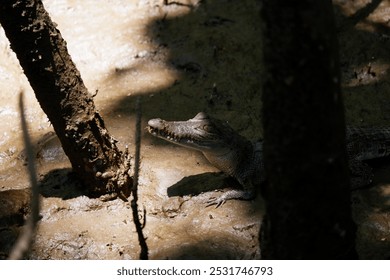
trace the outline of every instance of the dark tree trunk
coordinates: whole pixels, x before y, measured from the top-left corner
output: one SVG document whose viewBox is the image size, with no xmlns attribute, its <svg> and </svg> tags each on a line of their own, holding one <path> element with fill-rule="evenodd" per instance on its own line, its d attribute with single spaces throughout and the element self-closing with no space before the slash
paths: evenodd
<svg viewBox="0 0 390 280">
<path fill-rule="evenodd" d="M 100 195 L 110 193 L 127 193 L 132 180 L 128 173 L 130 167 L 127 152 L 123 153 L 117 148 L 115 141 L 108 133 L 101 117 L 96 111 L 92 97 L 85 86 L 79 73 L 67 51 L 66 43 L 45 10 L 41 0 L 1 0 L 0 5 L 0 22 L 4 29 L 13 50 L 16 54 L 42 108 L 52 124 L 73 167 L 93 195 Z"/>
<path fill-rule="evenodd" d="M 355 226 L 351 218 L 348 167 L 345 145 L 345 125 L 342 99 L 340 91 L 340 80 L 337 43 L 333 19 L 332 4 L 330 0 L 304 0 L 300 1 L 282 0 L 264 0 L 262 13 L 265 25 L 264 34 L 264 59 L 266 70 L 263 96 L 264 138 L 264 161 L 268 183 L 263 190 L 267 205 L 261 236 L 261 245 L 262 257 L 266 259 L 332 259 L 355 258 L 354 248 Z"/>
</svg>

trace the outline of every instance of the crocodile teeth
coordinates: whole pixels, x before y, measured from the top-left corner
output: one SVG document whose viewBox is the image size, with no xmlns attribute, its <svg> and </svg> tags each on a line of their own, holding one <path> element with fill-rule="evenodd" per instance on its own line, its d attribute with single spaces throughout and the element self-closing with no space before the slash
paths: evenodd
<svg viewBox="0 0 390 280">
<path fill-rule="evenodd" d="M 155 136 L 159 135 L 158 134 L 158 130 L 149 126 L 148 129 L 149 133 L 150 133 Z"/>
<path fill-rule="evenodd" d="M 149 133 L 150 133 L 155 136 L 159 136 L 164 138 L 170 141 L 178 142 L 182 142 L 194 143 L 194 137 L 190 136 L 192 135 L 187 134 L 180 136 L 174 133 L 175 132 L 171 132 L 166 128 L 157 128 L 150 126 L 147 127 Z"/>
</svg>

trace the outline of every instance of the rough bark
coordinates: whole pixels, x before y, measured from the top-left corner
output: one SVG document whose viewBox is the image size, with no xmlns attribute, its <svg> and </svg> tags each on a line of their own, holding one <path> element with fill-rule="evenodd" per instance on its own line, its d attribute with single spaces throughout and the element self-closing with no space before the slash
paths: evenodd
<svg viewBox="0 0 390 280">
<path fill-rule="evenodd" d="M 45 10 L 41 1 L 35 0 L 1 0 L 0 5 L 0 22 L 3 27 L 13 49 L 31 85 L 42 108 L 49 118 L 74 169 L 83 181 L 92 195 L 100 195 L 110 193 L 127 193 L 132 181 L 128 173 L 130 167 L 127 152 L 122 153 L 117 147 L 114 140 L 109 134 L 101 117 L 96 110 L 92 97 L 85 86 L 80 75 L 67 50 L 66 43 Z"/>
<path fill-rule="evenodd" d="M 263 89 L 264 161 L 268 182 L 263 190 L 267 205 L 261 236 L 261 245 L 262 257 L 268 259 L 339 259 L 355 257 L 354 245 L 355 227 L 351 217 L 348 166 L 345 145 L 345 125 L 343 104 L 340 89 L 340 80 L 337 43 L 334 26 L 331 0 L 305 0 L 301 1 L 281 0 L 264 0 L 262 14 L 265 25 L 264 32 L 264 58 L 266 73 Z"/>
</svg>

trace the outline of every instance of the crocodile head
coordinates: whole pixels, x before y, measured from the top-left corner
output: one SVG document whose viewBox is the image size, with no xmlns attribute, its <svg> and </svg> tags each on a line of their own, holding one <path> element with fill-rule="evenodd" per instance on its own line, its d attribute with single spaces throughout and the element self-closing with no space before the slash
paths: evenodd
<svg viewBox="0 0 390 280">
<path fill-rule="evenodd" d="M 230 151 L 231 144 L 231 140 L 237 133 L 225 122 L 213 118 L 202 112 L 200 112 L 193 118 L 186 121 L 167 121 L 160 119 L 151 119 L 148 123 L 148 131 L 155 136 L 185 147 L 195 149 L 205 153 L 211 152 L 212 153 L 226 153 Z"/>
</svg>

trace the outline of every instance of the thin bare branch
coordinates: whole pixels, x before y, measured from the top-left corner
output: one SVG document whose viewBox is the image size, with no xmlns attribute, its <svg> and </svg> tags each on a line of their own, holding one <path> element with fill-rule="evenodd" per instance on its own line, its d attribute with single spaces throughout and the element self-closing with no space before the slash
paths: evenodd
<svg viewBox="0 0 390 280">
<path fill-rule="evenodd" d="M 140 258 L 145 260 L 148 259 L 148 248 L 145 237 L 144 237 L 142 229 L 145 225 L 141 225 L 138 213 L 138 207 L 137 203 L 138 199 L 138 180 L 139 176 L 140 156 L 141 134 L 141 104 L 139 96 L 136 101 L 136 119 L 135 142 L 135 162 L 134 167 L 133 186 L 132 190 L 133 196 L 133 200 L 131 201 L 131 205 L 133 216 L 134 222 L 138 236 L 140 247 L 141 247 Z M 144 217 L 146 217 L 145 209 L 144 211 Z"/>
<path fill-rule="evenodd" d="M 27 165 L 28 169 L 31 188 L 32 189 L 31 196 L 31 213 L 26 222 L 26 226 L 17 240 L 11 252 L 10 251 L 9 259 L 13 260 L 20 259 L 24 258 L 28 252 L 34 239 L 36 226 L 37 222 L 39 218 L 39 192 L 35 164 L 35 159 L 32 146 L 28 132 L 27 124 L 24 113 L 23 92 L 21 92 L 19 96 L 19 107 L 21 119 L 21 126 L 23 134 L 23 138 L 25 147 L 27 154 L 28 163 Z"/>
</svg>

